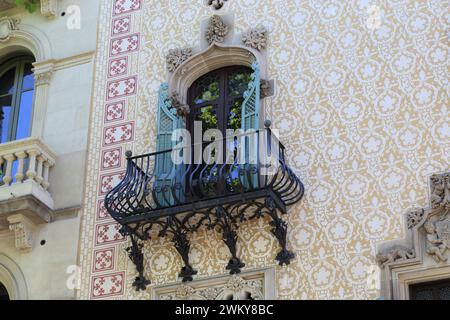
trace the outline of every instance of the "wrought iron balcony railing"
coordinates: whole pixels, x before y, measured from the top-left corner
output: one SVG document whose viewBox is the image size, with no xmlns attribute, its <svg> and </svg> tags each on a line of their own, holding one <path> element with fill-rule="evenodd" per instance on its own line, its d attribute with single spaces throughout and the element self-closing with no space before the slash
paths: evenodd
<svg viewBox="0 0 450 320">
<path fill-rule="evenodd" d="M 126 173 L 122 181 L 108 193 L 105 199 L 105 207 L 113 218 L 122 225 L 121 232 L 131 238 L 132 245 L 128 250 L 130 259 L 134 262 L 139 273 L 134 285 L 138 289 L 144 289 L 149 282 L 144 276 L 142 245 L 138 241 L 169 235 L 184 263 L 180 276 L 185 281 L 191 281 L 196 272 L 190 264 L 188 256 L 190 246 L 189 233 L 203 226 L 221 231 L 225 243 L 230 250 L 231 258 L 227 266 L 231 274 L 239 273 L 244 265 L 237 256 L 236 249 L 238 223 L 268 215 L 271 219 L 272 232 L 279 242 L 281 249 L 276 258 L 280 265 L 288 264 L 294 255 L 288 250 L 286 240 L 287 226 L 279 214 L 287 213 L 287 206 L 296 203 L 303 197 L 304 189 L 303 184 L 286 163 L 285 148 L 272 133 L 269 128 L 243 134 L 226 141 L 215 141 L 216 146 L 222 144 L 224 150 L 229 151 L 228 158 L 223 156 L 220 151 L 211 151 L 207 160 L 200 158 L 211 145 L 211 141 L 200 146 L 192 145 L 133 157 L 131 152 L 127 152 L 127 166 Z M 186 161 L 175 161 L 178 156 Z M 215 159 L 228 160 L 230 161 L 215 161 Z"/>
</svg>

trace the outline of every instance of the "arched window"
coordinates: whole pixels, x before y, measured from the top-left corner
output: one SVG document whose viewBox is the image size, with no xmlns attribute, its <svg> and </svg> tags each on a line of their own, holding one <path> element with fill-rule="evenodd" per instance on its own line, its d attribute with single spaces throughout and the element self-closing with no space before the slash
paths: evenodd
<svg viewBox="0 0 450 320">
<path fill-rule="evenodd" d="M 189 89 L 188 98 L 188 102 L 191 111 L 187 123 L 188 128 L 192 133 L 194 121 L 201 121 L 203 132 L 209 129 L 219 129 L 224 137 L 226 136 L 226 130 L 229 129 L 237 130 L 242 128 L 242 104 L 244 100 L 244 92 L 246 91 L 251 80 L 252 69 L 241 66 L 234 66 L 220 69 L 211 72 L 201 77 L 195 81 Z"/>
<path fill-rule="evenodd" d="M 0 301 L 10 300 L 10 298 L 5 286 L 1 283 L 0 284 Z"/>
<path fill-rule="evenodd" d="M 8 60 L 0 65 L 0 143 L 17 140 L 28 137 L 31 133 L 31 128 L 34 88 L 34 76 L 32 70 L 32 65 L 33 59 L 29 56 L 21 56 Z"/>
</svg>

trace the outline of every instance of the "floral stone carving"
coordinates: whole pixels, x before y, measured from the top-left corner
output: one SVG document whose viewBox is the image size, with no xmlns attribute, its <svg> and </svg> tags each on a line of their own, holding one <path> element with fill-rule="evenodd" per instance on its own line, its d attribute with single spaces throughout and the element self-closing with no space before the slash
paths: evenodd
<svg viewBox="0 0 450 320">
<path fill-rule="evenodd" d="M 166 60 L 167 68 L 169 72 L 173 72 L 185 61 L 192 56 L 192 49 L 188 47 L 184 48 L 180 48 L 170 49 L 168 54 L 166 56 Z"/>
<path fill-rule="evenodd" d="M 242 41 L 246 46 L 260 51 L 265 49 L 267 46 L 267 36 L 268 32 L 266 28 L 264 27 L 258 27 L 260 28 L 251 29 L 246 32 L 242 35 Z"/>
<path fill-rule="evenodd" d="M 215 42 L 222 43 L 223 43 L 225 38 L 229 31 L 229 28 L 225 23 L 220 16 L 216 15 L 213 15 L 210 20 L 209 23 L 205 36 L 208 43 L 210 45 Z"/>
</svg>

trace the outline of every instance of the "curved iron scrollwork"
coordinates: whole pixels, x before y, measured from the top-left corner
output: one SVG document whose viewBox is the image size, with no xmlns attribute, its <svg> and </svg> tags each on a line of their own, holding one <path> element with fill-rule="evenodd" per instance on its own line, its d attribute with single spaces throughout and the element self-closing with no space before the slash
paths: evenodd
<svg viewBox="0 0 450 320">
<path fill-rule="evenodd" d="M 105 206 L 110 215 L 122 226 L 122 234 L 130 236 L 132 245 L 128 250 L 131 261 L 136 265 L 138 276 L 133 284 L 136 290 L 144 290 L 150 282 L 144 277 L 144 257 L 141 242 L 157 237 L 170 237 L 184 264 L 179 274 L 183 281 L 191 281 L 197 273 L 189 261 L 190 242 L 189 235 L 202 227 L 220 232 L 231 256 L 226 269 L 232 274 L 240 273 L 245 265 L 237 255 L 238 227 L 242 222 L 266 216 L 270 218 L 271 231 L 278 241 L 281 249 L 275 258 L 280 265 L 287 265 L 294 258 L 294 254 L 287 249 L 287 225 L 281 216 L 287 212 L 286 207 L 299 201 L 303 197 L 304 187 L 301 181 L 286 164 L 284 147 L 272 134 L 268 128 L 244 134 L 244 140 L 256 136 L 258 143 L 254 146 L 258 149 L 256 161 L 245 161 L 239 165 L 236 154 L 232 163 L 204 162 L 193 164 L 173 164 L 171 154 L 178 152 L 185 153 L 187 149 L 173 149 L 134 157 L 128 151 L 126 173 L 122 181 L 108 193 L 105 199 Z M 193 151 L 196 146 L 192 145 L 189 150 Z M 268 158 L 276 159 L 273 161 L 264 161 Z"/>
</svg>

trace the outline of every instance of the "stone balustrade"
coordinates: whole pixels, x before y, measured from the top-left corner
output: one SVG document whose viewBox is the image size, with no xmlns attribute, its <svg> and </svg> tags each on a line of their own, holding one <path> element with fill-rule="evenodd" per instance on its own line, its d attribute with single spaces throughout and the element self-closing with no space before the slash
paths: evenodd
<svg viewBox="0 0 450 320">
<path fill-rule="evenodd" d="M 19 140 L 6 143 L 0 145 L 0 166 L 2 166 L 2 177 L 3 187 L 23 183 L 24 181 L 31 180 L 35 182 L 45 190 L 50 187 L 49 178 L 50 170 L 55 164 L 56 155 L 40 139 L 34 138 Z"/>
</svg>

